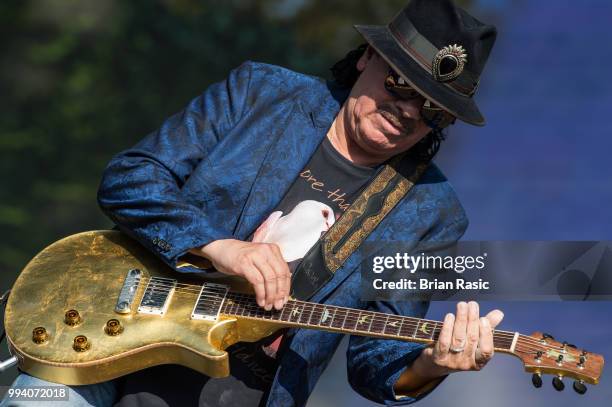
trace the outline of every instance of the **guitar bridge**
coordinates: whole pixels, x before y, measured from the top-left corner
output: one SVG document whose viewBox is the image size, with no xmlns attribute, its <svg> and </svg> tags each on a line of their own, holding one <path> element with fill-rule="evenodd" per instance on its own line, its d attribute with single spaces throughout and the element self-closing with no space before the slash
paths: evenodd
<svg viewBox="0 0 612 407">
<path fill-rule="evenodd" d="M 124 281 L 116 304 L 115 311 L 120 314 L 126 314 L 130 313 L 132 304 L 133 301 L 140 283 L 140 280 L 142 276 L 142 271 L 138 269 L 130 269 L 127 274 Z"/>
</svg>

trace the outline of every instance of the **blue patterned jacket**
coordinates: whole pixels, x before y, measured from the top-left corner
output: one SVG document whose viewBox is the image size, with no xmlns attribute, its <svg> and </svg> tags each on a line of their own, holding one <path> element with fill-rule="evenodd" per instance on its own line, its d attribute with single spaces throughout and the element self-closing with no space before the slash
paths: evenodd
<svg viewBox="0 0 612 407">
<path fill-rule="evenodd" d="M 267 64 L 247 62 L 231 72 L 226 80 L 211 86 L 179 113 L 166 120 L 158 130 L 150 134 L 135 146 L 115 156 L 105 170 L 98 194 L 100 207 L 123 231 L 136 239 L 175 269 L 179 258 L 189 250 L 219 239 L 232 238 L 244 240 L 274 209 L 326 134 L 348 93 L 320 79 Z M 366 239 L 372 245 L 383 245 L 383 241 L 457 241 L 467 228 L 467 218 L 452 188 L 436 167 L 431 165 L 419 182 Z M 420 353 L 423 346 L 418 344 L 351 336 L 347 353 L 347 368 L 350 385 L 360 394 L 376 402 L 391 405 L 407 404 L 416 401 L 411 397 L 396 397 L 392 386 L 402 372 Z M 283 354 L 268 400 L 268 406 L 303 406 L 342 338 L 340 334 L 292 328 L 287 335 L 290 344 Z M 429 303 L 420 301 L 361 302 L 359 265 L 363 258 L 357 250 L 335 274 L 332 280 L 315 295 L 314 301 L 330 304 L 419 317 L 425 315 Z M 196 272 L 198 269 L 180 268 L 180 272 Z"/>
</svg>

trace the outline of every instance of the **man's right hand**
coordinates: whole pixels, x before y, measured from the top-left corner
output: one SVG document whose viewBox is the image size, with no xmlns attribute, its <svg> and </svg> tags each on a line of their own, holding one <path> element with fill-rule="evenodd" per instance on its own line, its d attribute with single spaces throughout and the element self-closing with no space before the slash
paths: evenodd
<svg viewBox="0 0 612 407">
<path fill-rule="evenodd" d="M 242 276 L 251 283 L 254 289 L 258 305 L 268 310 L 275 308 L 279 311 L 287 301 L 290 291 L 291 274 L 288 265 L 283 258 L 280 248 L 275 243 L 258 243 L 248 242 L 232 239 L 222 239 L 210 243 L 198 249 L 192 249 L 191 253 L 207 258 L 211 261 L 215 269 L 225 274 Z"/>
</svg>

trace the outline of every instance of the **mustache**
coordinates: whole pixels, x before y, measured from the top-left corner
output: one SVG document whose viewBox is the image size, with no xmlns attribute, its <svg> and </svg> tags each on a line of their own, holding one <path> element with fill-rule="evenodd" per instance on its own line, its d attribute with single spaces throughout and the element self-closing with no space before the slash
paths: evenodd
<svg viewBox="0 0 612 407">
<path fill-rule="evenodd" d="M 407 134 L 412 133 L 415 129 L 418 121 L 412 118 L 403 117 L 402 113 L 395 105 L 388 103 L 384 103 L 378 108 L 378 112 L 387 120 L 400 129 L 402 133 Z"/>
</svg>

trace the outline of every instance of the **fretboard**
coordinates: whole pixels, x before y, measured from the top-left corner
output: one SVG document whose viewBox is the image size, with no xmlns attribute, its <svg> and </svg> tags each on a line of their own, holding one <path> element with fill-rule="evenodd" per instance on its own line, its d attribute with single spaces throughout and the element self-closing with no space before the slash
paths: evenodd
<svg viewBox="0 0 612 407">
<path fill-rule="evenodd" d="M 442 322 L 364 310 L 293 300 L 289 300 L 281 310 L 275 310 L 267 311 L 257 305 L 254 296 L 247 294 L 229 292 L 226 297 L 220 310 L 221 314 L 271 321 L 278 321 L 280 325 L 339 332 L 375 337 L 425 343 L 430 343 L 437 340 L 443 324 Z M 493 335 L 495 349 L 512 351 L 516 343 L 516 334 L 512 332 L 494 330 Z"/>
</svg>

